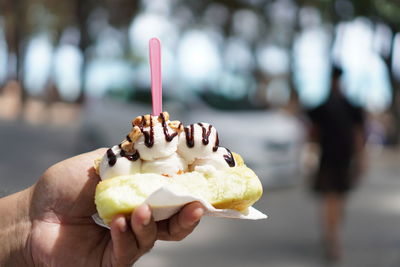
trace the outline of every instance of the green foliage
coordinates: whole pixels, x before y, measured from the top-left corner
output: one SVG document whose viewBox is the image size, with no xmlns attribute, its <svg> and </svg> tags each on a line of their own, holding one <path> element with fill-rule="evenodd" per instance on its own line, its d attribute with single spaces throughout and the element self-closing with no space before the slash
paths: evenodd
<svg viewBox="0 0 400 267">
<path fill-rule="evenodd" d="M 399 31 L 400 29 L 400 3 L 399 1 L 381 0 L 375 0 L 374 2 L 374 6 L 377 12 L 377 15 L 382 18 L 382 20 L 389 24 L 392 27 L 397 31 Z"/>
<path fill-rule="evenodd" d="M 236 99 L 233 99 L 221 94 L 216 93 L 211 91 L 205 91 L 207 92 L 203 92 L 199 93 L 199 95 L 204 102 L 208 104 L 208 105 L 217 109 L 224 110 L 253 110 L 262 109 L 265 107 L 259 107 L 255 105 L 250 101 L 248 96 Z"/>
</svg>

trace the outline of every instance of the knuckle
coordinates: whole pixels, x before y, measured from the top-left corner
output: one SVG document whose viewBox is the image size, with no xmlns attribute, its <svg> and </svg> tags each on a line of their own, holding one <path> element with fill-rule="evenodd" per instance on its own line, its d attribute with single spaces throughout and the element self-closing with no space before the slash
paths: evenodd
<svg viewBox="0 0 400 267">
<path fill-rule="evenodd" d="M 155 243 L 155 241 L 153 241 L 153 242 L 145 244 L 142 245 L 141 250 L 144 252 L 142 253 L 146 253 L 148 252 L 154 247 Z"/>
<path fill-rule="evenodd" d="M 175 237 L 174 236 L 173 241 L 181 241 L 185 238 L 183 237 L 177 236 L 179 237 Z"/>
<path fill-rule="evenodd" d="M 152 249 L 154 246 L 157 239 L 157 237 L 156 232 L 148 232 L 147 234 L 146 232 L 146 237 L 142 239 L 142 242 L 138 241 L 140 242 L 140 249 L 145 252 L 146 252 Z"/>
<path fill-rule="evenodd" d="M 170 235 L 173 236 L 178 236 L 181 230 L 181 229 L 177 227 L 173 227 L 170 231 Z"/>
<path fill-rule="evenodd" d="M 176 234 L 171 236 L 171 239 L 174 241 L 180 241 L 184 239 L 188 234 L 187 232 L 180 232 Z"/>
</svg>

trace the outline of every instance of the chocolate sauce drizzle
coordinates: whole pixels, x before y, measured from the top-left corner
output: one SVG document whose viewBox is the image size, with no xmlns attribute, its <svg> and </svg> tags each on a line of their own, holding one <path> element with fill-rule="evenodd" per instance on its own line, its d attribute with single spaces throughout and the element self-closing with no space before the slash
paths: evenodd
<svg viewBox="0 0 400 267">
<path fill-rule="evenodd" d="M 226 149 L 228 153 L 227 155 L 223 155 L 224 158 L 227 163 L 230 167 L 234 167 L 235 165 L 235 161 L 233 156 L 231 152 L 228 148 L 224 148 Z"/>
<path fill-rule="evenodd" d="M 150 148 L 154 145 L 154 131 L 152 118 L 150 116 L 150 127 L 149 131 L 145 131 L 144 128 L 146 124 L 145 117 L 146 116 L 142 116 L 142 122 L 139 127 L 144 136 L 145 140 L 145 145 Z M 184 130 L 186 139 L 186 143 L 189 148 L 194 147 L 194 124 L 192 124 L 187 127 L 184 127 Z M 164 114 L 160 113 L 159 117 L 161 117 L 161 122 L 166 141 L 170 142 L 178 135 L 178 131 L 171 134 L 169 133 Z M 208 125 L 208 129 L 201 123 L 197 123 L 202 129 L 202 145 L 209 145 L 209 138 L 211 134 L 212 129 L 212 125 Z M 120 152 L 120 156 L 126 158 L 131 161 L 137 161 L 140 157 L 139 151 L 135 150 L 135 153 L 131 154 L 126 153 L 122 148 L 121 144 L 119 144 Z M 116 155 L 110 147 L 107 151 L 108 162 L 110 166 L 114 166 L 117 160 Z M 233 156 L 230 150 L 226 148 L 228 154 L 222 156 L 230 167 L 235 167 L 235 161 Z M 216 133 L 216 139 L 213 148 L 212 147 L 213 152 L 217 152 L 219 145 L 219 140 L 218 133 Z M 131 138 L 127 135 L 126 139 L 130 142 L 132 142 Z M 181 123 L 179 127 L 183 124 Z"/>
<path fill-rule="evenodd" d="M 219 145 L 219 141 L 218 132 L 216 134 L 216 138 L 215 143 L 213 148 L 213 152 L 216 152 L 218 149 Z"/>
<path fill-rule="evenodd" d="M 141 131 L 144 135 L 145 141 L 145 145 L 149 148 L 151 148 L 154 144 L 154 131 L 152 118 L 150 116 L 150 130 L 145 132 L 144 128 L 145 124 L 145 118 L 146 117 L 142 116 L 142 123 L 139 127 Z M 159 113 L 162 121 L 162 126 L 166 141 L 170 142 L 179 134 L 176 132 L 170 134 L 167 126 L 165 117 L 163 113 Z"/>
<path fill-rule="evenodd" d="M 110 147 L 107 151 L 107 154 L 108 162 L 110 166 L 114 166 L 117 160 L 115 153 L 113 152 L 111 148 Z"/>
<path fill-rule="evenodd" d="M 192 124 L 188 127 L 184 127 L 184 128 L 186 139 L 187 146 L 191 148 L 194 147 L 194 124 Z M 212 125 L 208 125 L 208 129 L 201 123 L 197 123 L 202 129 L 202 141 L 203 145 L 208 145 L 209 143 L 209 137 L 211 133 L 212 129 Z M 216 132 L 216 138 L 215 143 L 212 149 L 214 153 L 215 152 L 217 151 L 219 144 L 218 132 L 217 134 Z"/>
<path fill-rule="evenodd" d="M 185 134 L 186 138 L 186 143 L 189 148 L 195 147 L 194 146 L 194 125 L 192 124 L 188 127 L 184 127 Z M 190 126 L 190 131 L 189 129 Z"/>
<path fill-rule="evenodd" d="M 127 153 L 123 150 L 121 150 L 120 154 L 121 156 L 126 158 L 131 161 L 135 161 L 139 159 L 140 157 L 140 155 L 137 149 L 135 152 L 136 153 L 130 154 Z"/>
<path fill-rule="evenodd" d="M 159 113 L 161 114 L 159 116 L 161 117 L 163 130 L 165 137 L 165 138 L 167 142 L 171 142 L 178 134 L 177 132 L 172 133 L 174 134 L 169 134 L 168 129 L 166 123 L 165 117 L 163 113 Z"/>
<path fill-rule="evenodd" d="M 209 141 L 209 137 L 211 133 L 212 125 L 209 125 L 208 130 L 204 127 L 202 123 L 198 123 L 199 127 L 200 125 L 202 129 L 202 142 L 204 145 L 208 145 Z"/>
<path fill-rule="evenodd" d="M 135 153 L 132 154 L 128 153 L 121 149 L 120 154 L 121 157 L 125 157 L 127 159 L 131 161 L 135 161 L 139 159 L 140 157 L 140 155 L 138 151 L 136 149 Z M 116 164 L 117 158 L 116 154 L 113 152 L 112 148 L 111 148 L 107 150 L 107 153 L 108 163 L 110 167 L 114 166 Z M 118 146 L 121 148 L 121 145 Z"/>
<path fill-rule="evenodd" d="M 144 136 L 145 140 L 145 145 L 149 148 L 151 148 L 154 144 L 154 132 L 152 119 L 150 116 L 150 129 L 149 131 L 145 131 L 144 128 L 146 122 L 144 116 L 142 116 L 142 125 L 139 126 L 140 129 Z"/>
<path fill-rule="evenodd" d="M 184 127 L 184 128 L 186 139 L 187 146 L 190 148 L 194 147 L 194 124 L 192 124 L 188 127 Z M 202 144 L 204 145 L 208 145 L 209 143 L 209 138 L 211 134 L 212 126 L 213 125 L 208 125 L 208 129 L 201 123 L 197 123 L 202 129 Z M 228 154 L 224 155 L 223 156 L 224 159 L 230 167 L 234 167 L 235 165 L 235 161 L 233 156 L 230 150 L 226 148 Z M 219 140 L 218 133 L 216 133 L 216 137 L 214 145 L 212 149 L 214 153 L 218 150 L 219 144 Z"/>
</svg>

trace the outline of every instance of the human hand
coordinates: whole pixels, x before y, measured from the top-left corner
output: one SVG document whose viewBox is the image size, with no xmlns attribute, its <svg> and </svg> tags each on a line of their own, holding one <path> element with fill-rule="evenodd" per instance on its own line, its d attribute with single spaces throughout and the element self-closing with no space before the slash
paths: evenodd
<svg viewBox="0 0 400 267">
<path fill-rule="evenodd" d="M 130 266 L 154 246 L 155 240 L 181 240 L 191 233 L 198 223 L 203 213 L 203 209 L 200 203 L 192 203 L 187 205 L 178 213 L 168 220 L 155 223 L 152 218 L 151 211 L 147 205 L 140 206 L 131 216 L 130 220 L 126 220 L 123 215 L 116 216 L 111 223 L 111 231 L 95 224 L 91 217 L 96 211 L 94 201 L 95 187 L 100 180 L 92 166 L 94 159 L 103 155 L 106 150 L 101 149 L 80 155 L 55 164 L 46 171 L 41 178 L 29 191 L 29 219 L 31 224 L 26 242 L 27 254 L 27 261 L 30 265 L 69 266 Z"/>
<path fill-rule="evenodd" d="M 363 178 L 367 172 L 368 170 L 368 164 L 367 155 L 364 153 L 359 153 L 361 154 L 356 154 L 352 160 L 351 165 L 351 177 L 353 178 L 353 182 L 354 184 L 358 184 Z"/>
</svg>

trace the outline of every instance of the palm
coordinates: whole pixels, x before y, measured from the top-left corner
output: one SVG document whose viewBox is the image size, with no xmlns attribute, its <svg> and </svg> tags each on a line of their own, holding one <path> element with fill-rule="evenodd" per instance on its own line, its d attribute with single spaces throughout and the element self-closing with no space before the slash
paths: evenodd
<svg viewBox="0 0 400 267">
<path fill-rule="evenodd" d="M 110 234 L 108 230 L 97 225 L 93 222 L 91 215 L 96 212 L 93 196 L 99 179 L 93 168 L 86 167 L 93 165 L 94 153 L 101 155 L 104 151 L 98 151 L 82 155 L 57 164 L 47 170 L 36 186 L 33 195 L 33 204 L 31 208 L 32 232 L 31 245 L 33 260 L 38 263 L 53 263 L 58 266 L 100 266 L 104 255 L 111 255 Z M 109 259 L 104 259 L 107 263 Z"/>
</svg>

